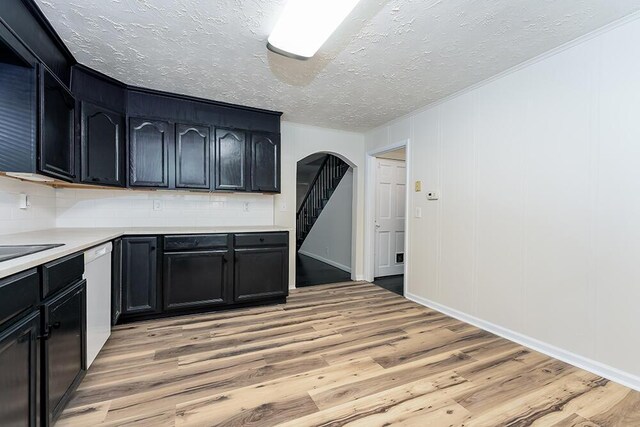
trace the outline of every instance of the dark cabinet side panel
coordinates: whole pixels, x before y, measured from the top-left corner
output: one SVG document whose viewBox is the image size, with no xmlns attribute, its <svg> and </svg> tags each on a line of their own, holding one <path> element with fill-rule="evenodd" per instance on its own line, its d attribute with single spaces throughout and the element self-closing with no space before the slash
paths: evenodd
<svg viewBox="0 0 640 427">
<path fill-rule="evenodd" d="M 177 124 L 176 129 L 176 187 L 183 188 L 210 189 L 210 131 L 208 127 Z"/>
<path fill-rule="evenodd" d="M 261 192 L 280 192 L 280 165 L 281 159 L 279 135 L 274 134 L 252 133 L 251 138 L 251 190 Z"/>
<path fill-rule="evenodd" d="M 168 175 L 168 151 L 172 134 L 171 130 L 172 126 L 168 122 L 131 118 L 129 126 L 129 185 L 133 187 L 168 187 L 169 182 Z"/>
<path fill-rule="evenodd" d="M 113 326 L 117 323 L 122 312 L 123 286 L 123 272 L 122 249 L 122 239 L 117 239 L 113 242 L 112 259 L 112 295 L 111 322 Z"/>
<path fill-rule="evenodd" d="M 36 126 L 37 109 L 36 90 L 37 74 L 35 70 L 19 66 L 0 63 L 0 111 L 0 171 L 7 172 L 22 172 L 31 173 L 35 172 L 37 155 L 36 148 Z"/>
<path fill-rule="evenodd" d="M 123 314 L 137 314 L 156 313 L 158 309 L 157 254 L 158 239 L 154 237 L 128 237 L 122 239 L 123 261 Z"/>
<path fill-rule="evenodd" d="M 80 139 L 81 161 L 81 178 L 82 182 L 95 184 L 120 186 L 124 185 L 124 177 L 122 172 L 124 156 L 124 119 L 122 115 L 87 102 L 83 102 L 81 108 L 81 132 Z"/>
<path fill-rule="evenodd" d="M 227 190 L 242 191 L 246 190 L 247 160 L 247 141 L 245 132 L 230 129 L 216 128 L 215 153 L 215 190 Z"/>
<path fill-rule="evenodd" d="M 33 312 L 20 320 L 12 326 L 4 330 L 0 335 L 0 424 L 11 426 L 39 426 L 40 415 L 39 350 L 39 343 L 40 317 L 38 312 Z"/>
<path fill-rule="evenodd" d="M 277 247 L 275 248 L 260 248 L 236 249 L 234 256 L 235 265 L 234 270 L 234 297 L 236 302 L 248 301 L 274 297 L 280 297 L 288 295 L 288 247 Z"/>
<path fill-rule="evenodd" d="M 228 263 L 227 258 L 228 250 L 212 250 L 208 251 L 199 251 L 164 253 L 164 309 L 171 310 L 222 305 L 230 302 Z"/>
</svg>

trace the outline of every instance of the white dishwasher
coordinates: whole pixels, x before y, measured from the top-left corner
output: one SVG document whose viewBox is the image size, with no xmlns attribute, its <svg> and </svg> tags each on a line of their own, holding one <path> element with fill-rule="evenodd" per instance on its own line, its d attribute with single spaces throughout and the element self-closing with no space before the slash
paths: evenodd
<svg viewBox="0 0 640 427">
<path fill-rule="evenodd" d="M 86 334 L 87 340 L 86 363 L 87 368 L 91 365 L 98 353 L 104 345 L 111 333 L 111 278 L 112 274 L 111 261 L 112 243 L 108 243 L 90 249 L 84 252 L 85 268 L 84 276 L 87 282 L 86 289 L 87 300 L 86 305 Z"/>
</svg>

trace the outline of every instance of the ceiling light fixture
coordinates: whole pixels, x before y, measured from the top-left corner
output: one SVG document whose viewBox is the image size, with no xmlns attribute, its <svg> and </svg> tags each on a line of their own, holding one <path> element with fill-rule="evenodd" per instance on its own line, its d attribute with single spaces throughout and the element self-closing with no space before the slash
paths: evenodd
<svg viewBox="0 0 640 427">
<path fill-rule="evenodd" d="M 319 49 L 353 9 L 360 0 L 289 0 L 274 29 L 268 39 L 267 47 L 277 53 L 298 59 L 307 59 L 313 57 Z"/>
</svg>

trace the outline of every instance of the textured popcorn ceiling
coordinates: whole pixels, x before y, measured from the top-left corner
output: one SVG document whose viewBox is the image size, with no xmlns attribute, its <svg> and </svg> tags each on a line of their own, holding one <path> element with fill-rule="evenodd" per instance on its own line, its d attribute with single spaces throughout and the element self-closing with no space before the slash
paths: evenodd
<svg viewBox="0 0 640 427">
<path fill-rule="evenodd" d="M 351 130 L 369 129 L 467 87 L 639 9 L 639 0 L 363 0 L 314 58 L 305 62 L 284 58 L 266 50 L 266 40 L 286 0 L 36 0 L 79 62 L 130 84 L 246 105 L 283 111 L 285 120 Z"/>
</svg>

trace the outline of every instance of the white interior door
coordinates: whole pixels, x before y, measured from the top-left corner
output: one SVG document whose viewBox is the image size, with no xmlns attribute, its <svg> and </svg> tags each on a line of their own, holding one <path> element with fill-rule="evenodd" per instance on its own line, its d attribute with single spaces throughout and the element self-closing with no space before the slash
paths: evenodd
<svg viewBox="0 0 640 427">
<path fill-rule="evenodd" d="M 403 274 L 404 258 L 405 200 L 406 194 L 406 166 L 404 161 L 383 159 L 377 159 L 376 187 L 375 250 L 375 277 Z"/>
</svg>

